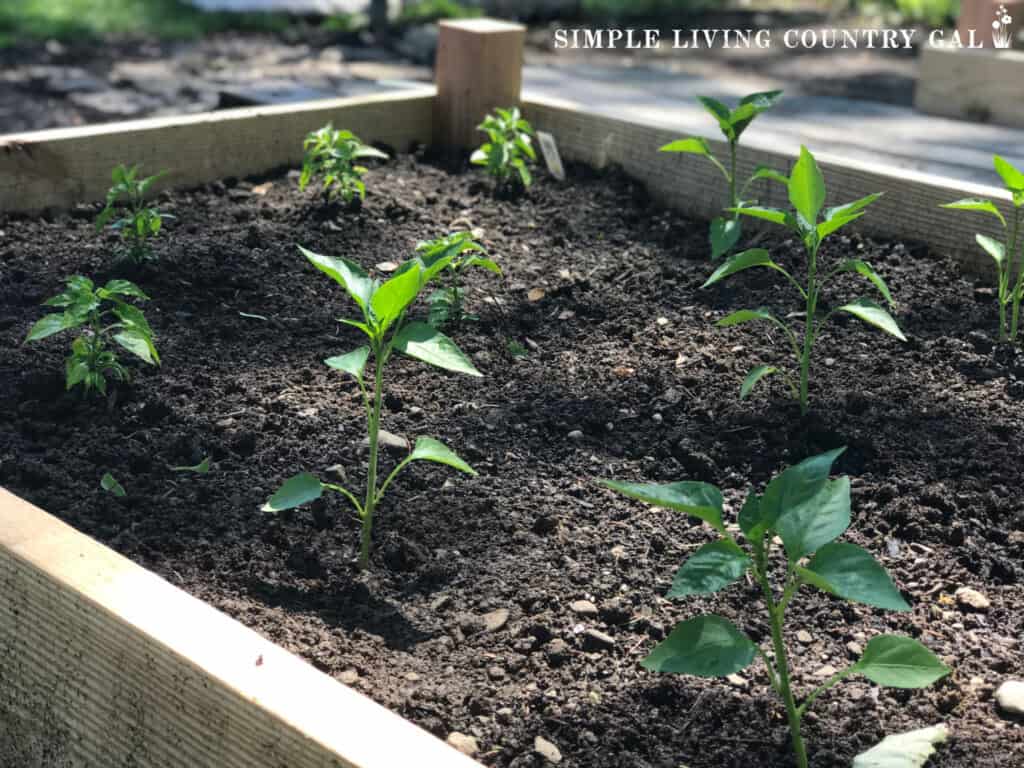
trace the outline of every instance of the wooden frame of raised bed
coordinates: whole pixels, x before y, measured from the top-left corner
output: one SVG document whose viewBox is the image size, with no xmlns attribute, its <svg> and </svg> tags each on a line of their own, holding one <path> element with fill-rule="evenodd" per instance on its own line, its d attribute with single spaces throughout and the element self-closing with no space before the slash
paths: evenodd
<svg viewBox="0 0 1024 768">
<path fill-rule="evenodd" d="M 19 498 L 0 489 L 0 684 L 24 703 L 41 699 L 49 714 L 70 736 L 68 751 L 77 766 L 259 766 L 375 768 L 467 768 L 476 763 L 211 608 Z M 30 213 L 100 198 L 108 185 L 108 169 L 125 160 L 173 170 L 163 184 L 180 187 L 265 172 L 299 162 L 303 134 L 329 121 L 402 151 L 417 143 L 453 145 L 494 106 L 505 105 L 520 90 L 522 30 L 515 25 L 476 22 L 443 24 L 437 90 L 255 109 L 0 137 L 0 210 Z M 554 133 L 564 157 L 599 167 L 616 164 L 645 182 L 658 199 L 690 215 L 711 216 L 718 210 L 724 191 L 718 174 L 699 159 L 660 155 L 656 147 L 677 136 L 673 131 L 591 114 L 572 105 L 526 98 L 522 107 L 536 128 Z M 862 224 L 869 233 L 920 241 L 975 268 L 985 264 L 970 248 L 981 219 L 945 215 L 938 205 L 965 196 L 983 196 L 1010 203 L 1002 190 L 821 156 L 830 191 L 841 201 L 878 191 L 888 192 Z M 793 158 L 752 144 L 740 151 L 742 171 L 761 163 L 787 169 Z M 781 193 L 766 186 L 760 197 L 769 203 Z M 465 77 L 467 72 L 487 72 L 487 77 Z"/>
</svg>

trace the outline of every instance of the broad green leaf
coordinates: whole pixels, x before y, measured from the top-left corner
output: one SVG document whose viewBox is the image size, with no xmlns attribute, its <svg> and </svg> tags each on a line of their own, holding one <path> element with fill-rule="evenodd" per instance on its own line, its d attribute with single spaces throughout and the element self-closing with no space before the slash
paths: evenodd
<svg viewBox="0 0 1024 768">
<path fill-rule="evenodd" d="M 946 741 L 948 737 L 948 729 L 942 724 L 899 734 L 886 736 L 879 744 L 854 758 L 852 768 L 923 768 L 935 751 L 936 746 Z"/>
<path fill-rule="evenodd" d="M 1005 228 L 1007 226 L 1006 221 L 1002 213 L 994 203 L 984 199 L 966 198 L 952 203 L 942 205 L 941 208 L 985 212 L 997 217 Z"/>
<path fill-rule="evenodd" d="M 465 260 L 464 267 L 480 267 L 500 276 L 503 274 L 501 268 L 497 263 L 490 259 L 474 255 Z"/>
<path fill-rule="evenodd" d="M 659 152 L 676 153 L 689 153 L 707 156 L 711 156 L 712 153 L 705 139 L 697 137 L 692 137 L 685 139 L 674 141 L 659 148 Z"/>
<path fill-rule="evenodd" d="M 883 196 L 884 193 L 873 193 L 852 202 L 826 209 L 823 215 L 824 220 L 828 221 L 835 218 L 847 218 L 859 213 Z"/>
<path fill-rule="evenodd" d="M 737 580 L 750 567 L 750 559 L 738 545 L 731 541 L 722 540 L 703 545 L 689 558 L 677 572 L 667 598 L 677 598 L 695 594 L 709 594 L 717 592 Z"/>
<path fill-rule="evenodd" d="M 871 325 L 878 328 L 900 340 L 906 342 L 906 338 L 890 314 L 875 302 L 864 298 L 860 298 L 846 305 L 839 307 L 838 311 L 846 312 Z"/>
<path fill-rule="evenodd" d="M 209 473 L 211 465 L 211 461 L 210 457 L 205 457 L 199 464 L 192 466 L 178 466 L 170 468 L 175 472 L 189 472 L 199 474 L 205 474 Z"/>
<path fill-rule="evenodd" d="M 818 224 L 815 231 L 819 241 L 823 240 L 841 228 L 863 216 L 863 212 L 843 216 L 837 216 Z"/>
<path fill-rule="evenodd" d="M 482 375 L 473 365 L 469 358 L 462 352 L 450 338 L 426 323 L 414 322 L 404 326 L 393 341 L 394 348 L 409 356 L 443 369 L 478 377 Z"/>
<path fill-rule="evenodd" d="M 994 165 L 996 170 L 1003 180 L 1007 188 L 1013 192 L 1020 192 L 1024 191 L 1024 174 L 1012 164 L 997 154 L 994 158 Z"/>
<path fill-rule="evenodd" d="M 866 278 L 873 284 L 890 306 L 896 306 L 887 285 L 882 277 L 876 273 L 872 267 L 865 261 L 858 259 L 849 259 L 840 266 L 838 271 L 843 272 L 853 272 Z"/>
<path fill-rule="evenodd" d="M 447 465 L 465 473 L 476 476 L 477 472 L 467 463 L 438 440 L 428 437 L 419 437 L 412 452 L 409 457 L 409 461 L 423 460 Z"/>
<path fill-rule="evenodd" d="M 278 512 L 298 507 L 320 498 L 322 494 L 324 486 L 318 478 L 310 473 L 301 473 L 290 478 L 282 485 L 262 507 L 263 512 Z"/>
<path fill-rule="evenodd" d="M 891 635 L 881 635 L 873 638 L 867 645 L 862 656 L 853 666 L 854 670 L 880 686 L 900 688 L 921 688 L 926 687 L 948 674 L 950 670 L 928 649 L 917 641 L 907 637 Z"/>
<path fill-rule="evenodd" d="M 736 311 L 717 321 L 716 327 L 729 327 L 750 322 L 762 320 L 778 324 L 782 323 L 770 312 L 763 308 L 753 310 L 746 309 Z"/>
<path fill-rule="evenodd" d="M 778 270 L 782 269 L 771 258 L 767 250 L 757 248 L 741 252 L 731 257 L 723 264 L 715 270 L 702 287 L 706 288 L 735 273 L 754 267 L 762 266 Z"/>
<path fill-rule="evenodd" d="M 112 295 L 119 295 L 132 296 L 144 300 L 150 299 L 139 287 L 130 281 L 119 279 L 115 279 L 110 281 L 101 289 Z"/>
<path fill-rule="evenodd" d="M 806 568 L 830 587 L 825 590 L 839 597 L 888 610 L 903 611 L 910 609 L 884 568 L 879 564 L 869 552 L 854 544 L 843 542 L 834 542 L 819 548 Z"/>
<path fill-rule="evenodd" d="M 751 176 L 751 180 L 758 180 L 762 179 L 773 180 L 788 187 L 789 178 L 784 174 L 768 166 L 761 165 L 757 167 Z"/>
<path fill-rule="evenodd" d="M 46 338 L 62 331 L 70 327 L 74 327 L 75 323 L 68 324 L 71 319 L 62 313 L 48 314 L 42 318 L 33 325 L 26 338 L 25 342 L 35 341 Z"/>
<path fill-rule="evenodd" d="M 804 502 L 792 507 L 782 509 L 773 526 L 783 541 L 790 562 L 795 562 L 801 558 L 812 553 L 842 535 L 849 527 L 851 518 L 849 477 L 842 477 L 834 481 L 826 481 L 818 492 Z"/>
<path fill-rule="evenodd" d="M 791 228 L 795 228 L 795 223 L 789 213 L 781 209 L 758 206 L 744 206 L 742 207 L 728 209 L 729 211 L 747 216 L 764 220 Z"/>
<path fill-rule="evenodd" d="M 337 258 L 318 254 L 298 246 L 301 253 L 317 268 L 326 274 L 342 286 L 365 313 L 368 307 L 375 288 L 375 283 L 359 265 L 345 258 Z"/>
<path fill-rule="evenodd" d="M 149 364 L 156 365 L 160 364 L 160 359 L 150 337 L 140 329 L 127 328 L 114 335 L 113 340 L 122 347 Z"/>
<path fill-rule="evenodd" d="M 109 472 L 103 475 L 100 484 L 103 490 L 105 490 L 117 497 L 122 497 L 126 496 L 126 490 Z"/>
<path fill-rule="evenodd" d="M 740 394 L 740 399 L 746 399 L 750 394 L 759 382 L 768 376 L 778 372 L 777 367 L 769 365 L 759 365 L 752 369 L 747 375 L 741 385 Z"/>
<path fill-rule="evenodd" d="M 731 251 L 740 239 L 742 232 L 741 222 L 737 219 L 726 219 L 719 217 L 712 221 L 710 227 L 710 241 L 712 249 L 712 260 L 717 260 Z"/>
<path fill-rule="evenodd" d="M 332 357 L 324 360 L 324 363 L 331 368 L 348 373 L 361 382 L 370 351 L 368 346 L 362 346 L 351 352 L 344 355 Z"/>
<path fill-rule="evenodd" d="M 793 167 L 788 184 L 790 202 L 799 214 L 812 226 L 816 223 L 819 214 L 824 204 L 826 193 L 824 181 L 815 159 L 806 147 L 802 146 L 800 156 Z"/>
<path fill-rule="evenodd" d="M 976 241 L 996 262 L 999 268 L 1003 267 L 1006 257 L 1005 248 L 1004 244 L 986 235 L 976 234 Z"/>
<path fill-rule="evenodd" d="M 422 286 L 422 279 L 421 268 L 417 262 L 413 261 L 413 267 L 386 281 L 375 290 L 371 298 L 371 307 L 373 314 L 377 321 L 380 333 L 385 332 L 392 323 L 399 318 L 409 305 L 414 301 Z"/>
<path fill-rule="evenodd" d="M 730 121 L 734 129 L 737 140 L 757 115 L 773 107 L 782 95 L 782 91 L 771 91 L 751 94 L 741 99 L 738 107 L 730 113 Z"/>
<path fill-rule="evenodd" d="M 82 359 L 78 357 L 73 357 L 68 359 L 66 367 L 66 390 L 69 390 L 76 385 L 84 381 L 91 372 L 87 363 Z"/>
<path fill-rule="evenodd" d="M 769 482 L 760 501 L 759 517 L 766 528 L 772 528 L 782 512 L 812 506 L 827 483 L 833 463 L 846 448 L 840 448 L 807 459 L 786 469 Z M 744 532 L 749 534 L 749 530 L 744 528 Z"/>
<path fill-rule="evenodd" d="M 760 498 L 751 488 L 738 514 L 738 522 L 743 533 L 752 541 L 762 538 L 766 528 L 763 524 L 761 509 Z"/>
<path fill-rule="evenodd" d="M 686 674 L 704 677 L 720 677 L 736 673 L 751 664 L 756 654 L 756 648 L 750 638 L 726 619 L 715 615 L 705 615 L 682 622 L 640 663 L 644 668 L 657 672 Z"/>
<path fill-rule="evenodd" d="M 698 96 L 697 99 L 714 118 L 718 122 L 720 129 L 725 137 L 731 142 L 736 140 L 736 135 L 730 119 L 731 115 L 731 111 L 723 104 L 715 99 L 710 97 Z"/>
<path fill-rule="evenodd" d="M 686 481 L 664 484 L 626 483 L 603 480 L 602 484 L 609 488 L 625 495 L 656 506 L 683 512 L 707 522 L 718 531 L 724 530 L 722 519 L 723 498 L 719 489 L 707 483 Z"/>
</svg>

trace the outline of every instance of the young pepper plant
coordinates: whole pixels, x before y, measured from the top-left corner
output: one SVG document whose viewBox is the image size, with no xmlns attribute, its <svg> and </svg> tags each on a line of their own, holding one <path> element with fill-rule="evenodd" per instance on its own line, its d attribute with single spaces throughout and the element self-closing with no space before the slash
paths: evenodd
<svg viewBox="0 0 1024 768">
<path fill-rule="evenodd" d="M 448 285 L 433 292 L 428 298 L 430 324 L 439 328 L 449 324 L 457 325 L 463 321 L 475 317 L 464 312 L 464 289 L 462 285 L 464 273 L 474 267 L 482 268 L 502 277 L 502 271 L 499 265 L 488 257 L 485 247 L 477 242 L 472 231 L 459 231 L 435 240 L 418 244 L 416 249 L 417 257 L 427 270 L 441 259 L 447 260 L 447 266 L 444 271 L 448 278 Z"/>
<path fill-rule="evenodd" d="M 737 208 L 734 212 L 783 225 L 796 234 L 804 245 L 808 256 L 806 281 L 802 284 L 784 268 L 772 260 L 766 249 L 751 249 L 732 256 L 711 275 L 702 287 L 708 287 L 736 273 L 754 267 L 765 267 L 781 273 L 794 287 L 804 301 L 802 340 L 798 328 L 778 318 L 765 308 L 739 310 L 718 321 L 719 328 L 755 321 L 766 321 L 778 327 L 789 342 L 799 369 L 797 381 L 776 366 L 762 365 L 752 369 L 741 385 L 740 399 L 747 397 L 756 385 L 767 376 L 777 373 L 787 382 L 803 413 L 807 414 L 810 364 L 814 345 L 824 327 L 836 312 L 847 313 L 901 340 L 906 338 L 889 312 L 870 299 L 860 298 L 840 306 L 820 317 L 818 311 L 824 288 L 836 275 L 853 272 L 869 281 L 892 308 L 895 304 L 886 283 L 867 262 L 860 259 L 847 259 L 827 271 L 819 261 L 819 249 L 827 237 L 863 215 L 867 207 L 882 195 L 874 194 L 844 205 L 823 210 L 826 193 L 823 177 L 812 154 L 804 146 L 786 184 L 794 211 L 752 206 Z"/>
<path fill-rule="evenodd" d="M 532 144 L 533 129 L 529 122 L 523 119 L 518 108 L 505 109 L 497 108 L 493 114 L 487 116 L 477 129 L 487 135 L 488 140 L 471 155 L 470 163 L 485 167 L 488 174 L 495 178 L 499 191 L 509 189 L 518 180 L 524 189 L 531 186 L 533 179 L 527 164 L 536 161 L 536 152 Z"/>
<path fill-rule="evenodd" d="M 860 659 L 829 678 L 798 703 L 792 684 L 792 669 L 783 634 L 786 610 L 805 585 L 842 599 L 896 612 L 910 609 L 882 566 L 867 551 L 852 543 L 837 541 L 851 523 L 850 485 L 848 477 L 829 480 L 830 469 L 844 448 L 804 460 L 773 478 L 759 497 L 752 489 L 737 516 L 746 547 L 731 535 L 723 519 L 723 496 L 719 489 L 706 483 L 686 481 L 667 484 L 645 484 L 603 481 L 604 485 L 618 492 L 653 505 L 682 512 L 707 522 L 719 538 L 700 547 L 679 569 L 667 596 L 674 599 L 719 592 L 749 573 L 761 593 L 771 630 L 771 648 L 765 651 L 730 621 L 718 615 L 703 615 L 682 622 L 640 663 L 652 671 L 719 678 L 739 672 L 760 656 L 767 669 L 769 682 L 785 706 L 797 767 L 808 768 L 808 758 L 801 731 L 802 718 L 817 699 L 846 678 L 860 674 L 881 687 L 924 688 L 950 672 L 929 649 L 912 638 L 883 634 L 869 640 Z M 772 546 L 776 536 L 782 540 L 783 556 L 773 557 Z"/>
<path fill-rule="evenodd" d="M 105 206 L 95 222 L 97 231 L 102 230 L 117 213 L 118 204 L 123 203 L 126 207 L 122 216 L 109 225 L 112 229 L 119 232 L 127 247 L 126 257 L 137 265 L 154 257 L 148 241 L 160 234 L 164 221 L 175 218 L 146 203 L 146 195 L 152 184 L 165 175 L 166 171 L 141 179 L 137 177 L 141 166 L 137 165 L 131 167 L 121 164 L 112 171 L 113 186 L 108 191 Z"/>
<path fill-rule="evenodd" d="M 388 155 L 370 146 L 363 144 L 351 131 L 334 129 L 333 125 L 329 123 L 322 128 L 307 135 L 303 144 L 305 154 L 299 181 L 300 190 L 304 190 L 313 179 L 318 177 L 322 179 L 324 196 L 329 203 L 336 196 L 347 204 L 357 199 L 365 200 L 366 186 L 362 179 L 368 169 L 355 162 L 364 158 L 388 159 Z"/>
<path fill-rule="evenodd" d="M 690 137 L 672 142 L 660 148 L 660 152 L 697 154 L 706 157 L 724 176 L 728 185 L 729 197 L 727 209 L 733 212 L 729 218 L 717 217 L 711 223 L 709 237 L 712 250 L 712 259 L 716 260 L 732 251 L 742 235 L 741 221 L 734 210 L 742 206 L 751 185 L 759 179 L 770 179 L 786 184 L 785 176 L 766 166 L 759 166 L 740 189 L 737 177 L 737 148 L 742 134 L 757 116 L 775 106 L 781 97 L 782 90 L 750 94 L 743 98 L 733 110 L 713 98 L 701 96 L 697 99 L 715 119 L 729 146 L 728 167 L 714 155 L 705 139 L 700 137 Z"/>
<path fill-rule="evenodd" d="M 288 479 L 263 507 L 264 511 L 277 512 L 301 506 L 321 497 L 325 490 L 337 492 L 353 506 L 361 521 L 360 569 L 368 568 L 375 511 L 391 483 L 413 461 L 429 461 L 447 465 L 464 473 L 475 475 L 475 470 L 440 441 L 427 437 L 419 437 L 413 449 L 387 476 L 383 483 L 378 483 L 379 441 L 385 367 L 396 351 L 442 369 L 477 377 L 482 375 L 452 340 L 426 323 L 407 321 L 407 311 L 427 283 L 448 266 L 451 256 L 440 258 L 426 268 L 416 259 L 408 261 L 388 280 L 382 283 L 370 277 L 358 264 L 343 258 L 321 255 L 299 247 L 311 264 L 342 286 L 361 311 L 361 320 L 341 320 L 346 324 L 358 329 L 367 337 L 368 343 L 347 354 L 325 360 L 326 365 L 353 377 L 358 384 L 366 413 L 369 450 L 366 486 L 362 502 L 353 491 L 342 486 L 323 482 L 307 471 Z M 366 368 L 372 356 L 371 381 L 366 381 Z"/>
<path fill-rule="evenodd" d="M 977 234 L 976 241 L 995 261 L 998 279 L 999 341 L 1016 341 L 1018 337 L 1021 300 L 1024 296 L 1024 234 L 1021 230 L 1024 201 L 1024 173 L 998 155 L 994 157 L 994 166 L 1012 197 L 1013 207 L 1012 222 L 1008 223 L 999 208 L 991 200 L 968 198 L 945 204 L 943 208 L 984 212 L 996 217 L 1002 226 L 1005 234 L 1004 243 L 985 235 Z M 1007 320 L 1007 305 L 1012 307 L 1011 318 Z"/>
<path fill-rule="evenodd" d="M 64 310 L 46 315 L 34 324 L 24 342 L 38 341 L 66 330 L 84 329 L 84 333 L 73 341 L 65 366 L 66 390 L 81 385 L 87 395 L 94 390 L 106 395 L 108 376 L 117 381 L 130 381 L 130 374 L 109 346 L 112 341 L 148 364 L 159 365 L 160 359 L 153 341 L 154 335 L 142 311 L 126 301 L 127 297 L 146 302 L 149 298 L 134 284 L 126 280 L 113 279 L 103 287 L 97 289 L 91 279 L 81 276 L 74 276 L 68 280 L 64 291 L 43 304 Z"/>
</svg>

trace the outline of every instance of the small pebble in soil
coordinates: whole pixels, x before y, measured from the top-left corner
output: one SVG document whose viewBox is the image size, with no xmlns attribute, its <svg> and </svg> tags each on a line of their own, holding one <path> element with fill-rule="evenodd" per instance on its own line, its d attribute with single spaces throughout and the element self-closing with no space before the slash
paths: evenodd
<svg viewBox="0 0 1024 768">
<path fill-rule="evenodd" d="M 500 630 L 507 624 L 510 613 L 508 609 L 501 608 L 490 612 L 484 615 L 483 619 L 486 631 L 493 632 Z"/>
<path fill-rule="evenodd" d="M 988 611 L 991 604 L 989 599 L 982 593 L 970 587 L 960 587 L 955 593 L 955 597 L 958 604 L 961 608 L 982 612 Z"/>
<path fill-rule="evenodd" d="M 587 629 L 583 635 L 583 642 L 585 649 L 593 651 L 612 649 L 615 643 L 614 638 L 605 633 L 595 629 Z"/>
<path fill-rule="evenodd" d="M 811 634 L 805 630 L 799 630 L 796 635 L 798 642 L 804 645 L 809 645 L 813 642 L 813 638 Z"/>
<path fill-rule="evenodd" d="M 554 764 L 559 764 L 562 760 L 562 755 L 558 747 L 551 742 L 540 736 L 535 736 L 534 751 L 542 757 L 548 762 Z"/>
<path fill-rule="evenodd" d="M 568 433 L 568 438 L 573 441 L 580 442 L 583 438 L 583 432 L 579 430 L 573 430 Z"/>
<path fill-rule="evenodd" d="M 571 603 L 569 607 L 575 613 L 581 616 L 588 617 L 594 617 L 598 615 L 598 610 L 595 604 L 588 600 L 578 600 Z"/>
<path fill-rule="evenodd" d="M 999 708 L 1005 714 L 1020 716 L 1024 716 L 1024 681 L 1008 680 L 1001 684 L 994 695 Z"/>
<path fill-rule="evenodd" d="M 446 740 L 448 744 L 460 752 L 470 757 L 474 757 L 479 751 L 478 741 L 474 737 L 458 732 L 453 732 L 448 735 Z"/>
</svg>

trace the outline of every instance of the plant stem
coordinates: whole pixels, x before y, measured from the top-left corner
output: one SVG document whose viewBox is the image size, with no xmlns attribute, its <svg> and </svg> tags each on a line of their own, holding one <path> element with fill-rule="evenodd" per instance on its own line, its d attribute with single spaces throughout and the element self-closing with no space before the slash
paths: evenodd
<svg viewBox="0 0 1024 768">
<path fill-rule="evenodd" d="M 375 369 L 375 380 L 373 400 L 368 412 L 369 457 L 366 494 L 363 512 L 359 568 L 364 571 L 369 565 L 373 519 L 377 493 L 378 445 L 382 396 L 383 367 L 386 361 L 379 346 L 374 349 Z"/>
<path fill-rule="evenodd" d="M 729 176 L 730 198 L 730 208 L 737 208 L 739 204 L 737 197 L 737 185 L 736 181 L 737 159 L 737 146 L 735 142 L 730 142 L 730 172 Z M 739 218 L 739 213 L 733 213 L 733 219 L 735 220 Z"/>
<path fill-rule="evenodd" d="M 798 768 L 808 768 L 808 760 L 806 750 L 801 733 L 801 716 L 793 696 L 790 681 L 788 661 L 782 631 L 784 607 L 770 603 L 769 607 L 775 663 L 780 692 L 785 705 L 791 734 L 792 746 Z"/>
<path fill-rule="evenodd" d="M 818 296 L 818 290 L 816 284 L 816 261 L 818 246 L 809 248 L 809 263 L 804 342 L 800 360 L 800 385 L 799 398 L 801 415 L 805 416 L 808 410 L 809 372 L 811 355 L 814 338 L 814 321 Z"/>
<path fill-rule="evenodd" d="M 1019 258 L 1016 253 L 1021 223 L 1021 208 L 1015 208 L 1014 215 L 1014 223 L 1006 255 L 1005 279 L 1008 285 L 1013 278 L 1014 266 L 1018 268 L 1012 296 L 1012 317 L 1009 337 L 1011 341 L 1016 341 L 1017 337 L 1021 299 L 1021 289 L 1024 284 L 1024 250 Z M 1000 301 L 1001 322 L 1000 333 L 1000 340 L 1005 340 L 1005 305 L 1004 300 L 1001 296 Z"/>
</svg>

